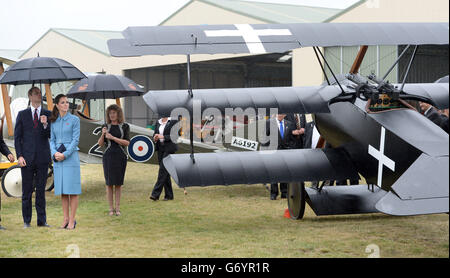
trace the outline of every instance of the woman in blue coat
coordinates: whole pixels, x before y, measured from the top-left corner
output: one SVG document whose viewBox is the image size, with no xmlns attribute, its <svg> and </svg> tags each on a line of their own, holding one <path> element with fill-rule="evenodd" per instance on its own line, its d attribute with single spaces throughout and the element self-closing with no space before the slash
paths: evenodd
<svg viewBox="0 0 450 278">
<path fill-rule="evenodd" d="M 78 155 L 78 147 L 80 132 L 80 119 L 69 112 L 69 103 L 66 95 L 60 94 L 55 98 L 55 102 L 50 119 L 52 123 L 51 128 L 50 144 L 51 154 L 54 162 L 53 166 L 54 170 L 54 185 L 55 195 L 61 195 L 62 205 L 64 218 L 61 228 L 74 229 L 76 226 L 75 216 L 78 205 L 78 197 L 81 193 L 80 162 Z"/>
</svg>

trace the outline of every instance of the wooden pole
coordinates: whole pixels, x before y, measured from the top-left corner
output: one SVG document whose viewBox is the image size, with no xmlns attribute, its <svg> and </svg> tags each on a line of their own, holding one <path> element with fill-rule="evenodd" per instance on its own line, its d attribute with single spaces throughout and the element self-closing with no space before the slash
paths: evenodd
<svg viewBox="0 0 450 278">
<path fill-rule="evenodd" d="M 83 110 L 83 114 L 88 117 L 90 118 L 89 106 L 86 100 L 84 100 L 82 101 L 84 109 Z"/>
<path fill-rule="evenodd" d="M 116 98 L 116 104 L 120 107 L 121 107 L 121 103 L 120 98 Z"/>
<path fill-rule="evenodd" d="M 47 109 L 51 111 L 53 108 L 53 100 L 51 91 L 50 84 L 45 84 L 46 97 L 47 101 Z"/>
<path fill-rule="evenodd" d="M 359 51 L 351 68 L 350 71 L 351 74 L 355 74 L 359 72 L 359 69 L 362 63 L 364 57 L 368 48 L 368 46 L 366 45 L 362 45 L 364 46 L 361 46 Z"/>
<path fill-rule="evenodd" d="M 8 130 L 8 136 L 12 136 L 14 135 L 14 131 L 12 121 L 12 119 L 10 107 L 10 98 L 8 92 L 7 85 L 5 84 L 1 84 L 2 98 L 3 98 L 4 108 Z M 3 62 L 2 64 L 0 61 L 0 76 L 4 71 Z"/>
</svg>

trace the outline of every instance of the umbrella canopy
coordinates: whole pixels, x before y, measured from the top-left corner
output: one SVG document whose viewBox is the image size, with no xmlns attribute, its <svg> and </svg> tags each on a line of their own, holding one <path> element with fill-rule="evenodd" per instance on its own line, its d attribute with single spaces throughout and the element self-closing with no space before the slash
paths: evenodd
<svg viewBox="0 0 450 278">
<path fill-rule="evenodd" d="M 145 93 L 143 89 L 132 80 L 123 76 L 117 75 L 108 75 L 101 74 L 97 75 L 90 75 L 86 78 L 80 80 L 71 88 L 67 94 L 67 97 L 72 98 L 77 98 L 85 100 L 92 99 L 113 99 L 131 96 L 139 96 Z"/>
<path fill-rule="evenodd" d="M 49 84 L 61 81 L 74 80 L 78 80 L 86 77 L 81 71 L 67 61 L 61 59 L 48 57 L 35 57 L 33 58 L 23 59 L 8 68 L 0 77 L 0 83 L 5 84 L 20 85 L 25 84 L 40 83 Z"/>
</svg>

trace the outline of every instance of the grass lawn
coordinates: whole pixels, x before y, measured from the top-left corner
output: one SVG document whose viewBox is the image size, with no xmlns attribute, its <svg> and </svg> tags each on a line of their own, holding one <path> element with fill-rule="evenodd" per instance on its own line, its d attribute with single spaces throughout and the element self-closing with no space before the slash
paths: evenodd
<svg viewBox="0 0 450 278">
<path fill-rule="evenodd" d="M 32 228 L 24 230 L 21 213 L 21 199 L 7 198 L 2 191 L 2 225 L 8 230 L 0 231 L 0 257 L 67 257 L 74 254 L 83 257 L 297 257 L 367 257 L 366 248 L 372 244 L 378 246 L 380 257 L 449 257 L 449 218 L 447 214 L 406 217 L 397 217 L 380 214 L 317 217 L 308 206 L 303 220 L 295 221 L 282 217 L 287 206 L 286 200 L 271 201 L 267 190 L 261 185 L 220 186 L 201 188 L 187 188 L 188 196 L 174 184 L 175 200 L 167 202 L 148 200 L 157 176 L 158 166 L 146 164 L 129 163 L 122 195 L 121 210 L 122 216 L 108 216 L 102 165 L 82 165 L 82 193 L 77 214 L 77 227 L 73 231 L 57 229 L 62 222 L 61 200 L 51 192 L 47 192 L 47 219 L 52 228 L 36 228 L 36 213 L 33 208 Z"/>
</svg>

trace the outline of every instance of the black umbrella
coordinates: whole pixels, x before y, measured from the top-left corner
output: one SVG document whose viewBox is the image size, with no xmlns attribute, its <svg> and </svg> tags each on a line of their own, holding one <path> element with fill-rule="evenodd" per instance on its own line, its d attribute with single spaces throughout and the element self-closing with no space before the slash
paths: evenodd
<svg viewBox="0 0 450 278">
<path fill-rule="evenodd" d="M 90 75 L 86 78 L 80 80 L 71 88 L 67 94 L 67 97 L 72 98 L 76 98 L 85 100 L 94 99 L 113 99 L 131 96 L 139 96 L 145 93 L 143 89 L 132 80 L 123 76 L 117 75 L 109 75 L 100 74 L 96 75 Z"/>
<path fill-rule="evenodd" d="M 49 84 L 61 81 L 74 80 L 78 80 L 86 77 L 83 73 L 67 61 L 61 59 L 48 57 L 35 57 L 21 60 L 8 68 L 0 77 L 0 84 L 9 84 L 16 85 L 40 83 Z"/>
<path fill-rule="evenodd" d="M 67 98 L 76 98 L 84 100 L 97 99 L 115 99 L 123 97 L 138 96 L 142 95 L 146 92 L 140 86 L 130 79 L 119 75 L 108 75 L 100 74 L 98 75 L 90 75 L 86 78 L 80 80 L 71 88 L 67 94 Z M 104 106 L 104 110 L 106 114 L 106 110 Z M 106 122 L 106 115 L 105 120 Z"/>
<path fill-rule="evenodd" d="M 31 84 L 40 83 L 49 84 L 46 88 L 46 93 L 48 97 L 47 101 L 48 105 L 53 103 L 50 88 L 50 84 L 52 83 L 71 80 L 78 80 L 86 77 L 84 74 L 71 64 L 64 60 L 56 58 L 46 57 L 41 57 L 37 57 L 25 59 L 16 62 L 0 75 L 0 84 L 7 84 L 16 85 Z M 8 126 L 10 129 L 10 120 L 7 120 Z M 49 109 L 51 109 L 52 105 L 49 105 Z"/>
</svg>

